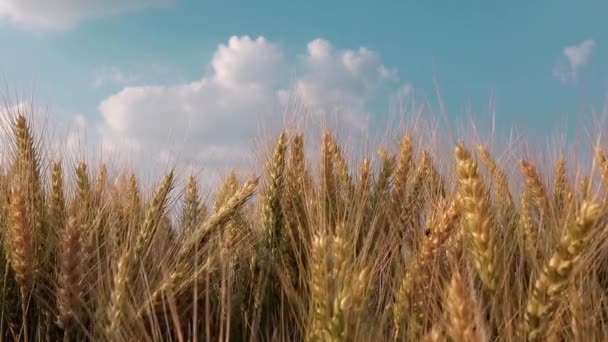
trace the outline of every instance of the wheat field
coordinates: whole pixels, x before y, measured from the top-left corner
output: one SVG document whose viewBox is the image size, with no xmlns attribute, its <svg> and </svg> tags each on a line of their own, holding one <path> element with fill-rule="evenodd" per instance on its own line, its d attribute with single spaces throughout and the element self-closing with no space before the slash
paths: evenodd
<svg viewBox="0 0 608 342">
<path fill-rule="evenodd" d="M 0 226 L 2 279 L 0 338 L 6 341 L 385 341 L 600 341 L 608 339 L 608 155 L 600 145 L 590 146 L 589 166 L 563 155 L 552 165 L 542 167 L 523 155 L 511 163 L 501 162 L 489 147 L 470 141 L 454 144 L 447 153 L 440 153 L 406 133 L 390 145 L 355 162 L 330 131 L 323 131 L 315 158 L 305 153 L 305 134 L 289 129 L 277 135 L 259 174 L 249 178 L 230 172 L 205 201 L 196 177 L 187 175 L 182 182 L 172 170 L 156 185 L 141 181 L 134 171 L 111 173 L 105 165 L 70 164 L 46 150 L 25 113 L 19 113 L 10 120 L 11 138 L 3 148 L 10 152 L 10 162 L 0 166 Z"/>
</svg>

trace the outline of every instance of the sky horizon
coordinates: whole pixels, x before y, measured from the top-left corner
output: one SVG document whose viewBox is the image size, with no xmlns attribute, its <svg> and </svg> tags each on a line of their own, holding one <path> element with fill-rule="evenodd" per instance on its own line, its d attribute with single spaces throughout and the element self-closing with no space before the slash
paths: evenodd
<svg viewBox="0 0 608 342">
<path fill-rule="evenodd" d="M 334 2 L 330 4 L 316 1 L 291 5 L 277 1 L 266 1 L 257 5 L 226 1 L 147 0 L 103 1 L 56 0 L 52 4 L 39 0 L 0 0 L 0 81 L 12 92 L 29 94 L 34 89 L 36 103 L 49 108 L 49 117 L 87 131 L 90 140 L 113 149 L 130 149 L 163 159 L 175 149 L 192 159 L 212 165 L 240 157 L 261 124 L 270 125 L 295 98 L 316 113 L 329 113 L 339 117 L 342 124 L 362 131 L 386 123 L 399 100 L 423 103 L 427 99 L 438 110 L 437 83 L 451 120 L 462 120 L 468 113 L 481 122 L 490 120 L 489 101 L 495 103 L 497 128 L 521 127 L 533 136 L 550 134 L 561 126 L 572 127 L 605 110 L 608 83 L 608 28 L 601 24 L 608 5 L 599 1 L 511 1 L 508 5 L 466 0 L 457 4 L 434 1 Z M 163 145 L 173 133 L 184 140 L 167 148 Z"/>
</svg>

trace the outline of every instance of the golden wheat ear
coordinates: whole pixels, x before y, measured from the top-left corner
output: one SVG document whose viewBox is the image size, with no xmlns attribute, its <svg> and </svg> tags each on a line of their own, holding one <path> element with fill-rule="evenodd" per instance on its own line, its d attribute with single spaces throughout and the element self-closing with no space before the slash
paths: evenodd
<svg viewBox="0 0 608 342">
<path fill-rule="evenodd" d="M 289 232 L 294 251 L 303 259 L 302 255 L 305 253 L 305 249 L 309 244 L 311 239 L 309 230 L 309 226 L 306 203 L 307 192 L 310 188 L 309 176 L 306 169 L 303 134 L 295 134 L 291 141 L 290 154 L 286 174 L 286 180 L 284 196 L 285 210 L 285 218 L 289 227 Z"/>
<path fill-rule="evenodd" d="M 583 202 L 580 206 L 574 222 L 570 223 L 564 231 L 552 256 L 546 261 L 542 271 L 536 280 L 531 295 L 528 300 L 525 315 L 525 330 L 528 341 L 534 341 L 543 340 L 545 337 L 547 321 L 553 317 L 562 293 L 568 288 L 571 275 L 575 265 L 583 251 L 592 229 L 600 216 L 601 205 L 598 201 L 588 200 Z"/>
<path fill-rule="evenodd" d="M 269 246 L 273 258 L 278 247 L 284 233 L 284 214 L 281 202 L 285 185 L 285 173 L 287 140 L 287 136 L 284 132 L 280 134 L 271 159 L 266 169 L 266 187 L 264 192 L 262 222 L 263 226 L 268 238 Z"/>
<path fill-rule="evenodd" d="M 95 179 L 93 190 L 94 194 L 94 200 L 96 205 L 99 205 L 102 200 L 108 186 L 107 185 L 109 180 L 108 177 L 108 172 L 106 164 L 101 164 L 96 174 Z"/>
<path fill-rule="evenodd" d="M 77 210 L 79 216 L 84 217 L 90 213 L 91 203 L 91 186 L 89 177 L 87 163 L 82 162 L 77 165 L 76 170 L 77 192 L 75 206 L 75 210 Z"/>
<path fill-rule="evenodd" d="M 312 241 L 311 260 L 309 285 L 310 289 L 310 307 L 309 320 L 306 329 L 306 340 L 317 340 L 344 341 L 349 340 L 349 329 L 351 325 L 348 319 L 353 313 L 360 314 L 366 300 L 365 293 L 370 280 L 368 267 L 358 272 L 351 270 L 352 264 L 351 253 L 352 245 L 347 237 L 345 223 L 339 223 L 331 234 L 331 229 L 325 229 L 315 234 Z"/>
<path fill-rule="evenodd" d="M 445 200 L 440 201 L 426 224 L 430 231 L 429 236 L 424 238 L 419 248 L 414 256 L 408 261 L 403 278 L 400 281 L 395 294 L 395 302 L 393 306 L 393 324 L 395 331 L 395 337 L 399 338 L 402 331 L 402 327 L 409 311 L 413 311 L 414 315 L 410 318 L 410 322 L 418 321 L 416 325 L 420 324 L 419 312 L 423 310 L 425 293 L 429 290 L 429 284 L 433 275 L 428 273 L 433 269 L 430 266 L 438 255 L 440 250 L 449 237 L 461 213 L 460 202 L 457 197 L 450 204 Z"/>
<path fill-rule="evenodd" d="M 13 166 L 18 195 L 22 197 L 24 218 L 22 220 L 29 235 L 28 249 L 31 256 L 31 279 L 27 282 L 39 281 L 44 285 L 34 287 L 36 298 L 41 299 L 47 297 L 42 288 L 50 286 L 48 276 L 51 266 L 47 254 L 47 247 L 54 248 L 53 246 L 48 246 L 48 242 L 52 241 L 49 234 L 45 200 L 45 193 L 41 176 L 41 160 L 39 152 L 36 147 L 33 132 L 24 115 L 19 115 L 14 123 L 14 130 L 17 154 Z M 48 311 L 43 309 L 45 316 Z"/>
<path fill-rule="evenodd" d="M 33 287 L 35 271 L 35 250 L 33 236 L 33 227 L 30 219 L 30 215 L 24 194 L 22 189 L 18 187 L 13 189 L 11 193 L 10 216 L 11 221 L 8 233 L 8 237 L 11 248 L 11 253 L 10 260 L 17 282 L 19 285 L 23 328 L 25 341 L 28 341 L 28 314 L 30 293 Z"/>
<path fill-rule="evenodd" d="M 11 248 L 11 255 L 10 259 L 18 282 L 23 292 L 26 293 L 32 286 L 34 272 L 35 254 L 33 243 L 33 234 L 31 221 L 25 197 L 21 188 L 17 187 L 11 191 L 10 204 L 10 212 L 11 218 L 10 228 L 8 232 L 8 238 Z"/>
<path fill-rule="evenodd" d="M 163 301 L 163 296 L 170 295 L 178 288 L 186 288 L 200 279 L 199 277 L 207 273 L 211 269 L 212 262 L 208 260 L 200 269 L 199 273 L 193 274 L 189 274 L 191 271 L 192 257 L 196 258 L 198 251 L 202 249 L 211 236 L 215 235 L 221 227 L 232 219 L 235 214 L 241 209 L 254 194 L 259 182 L 259 178 L 252 177 L 232 196 L 219 208 L 212 214 L 201 224 L 187 238 L 180 247 L 175 258 L 175 267 L 164 277 L 160 283 L 150 294 L 145 301 L 144 305 L 138 309 L 137 316 L 142 317 L 149 309 L 154 307 Z M 109 316 L 114 317 L 114 312 L 111 312 Z M 117 281 L 117 284 L 123 284 Z M 120 280 L 118 277 L 116 281 Z"/>
<path fill-rule="evenodd" d="M 598 145 L 595 149 L 595 159 L 597 163 L 604 187 L 604 201 L 608 196 L 608 159 L 603 148 Z"/>
<path fill-rule="evenodd" d="M 105 310 L 104 322 L 97 322 L 102 328 L 102 333 L 110 340 L 116 340 L 121 334 L 120 329 L 124 329 L 124 321 L 130 315 L 129 294 L 129 288 L 128 283 L 130 270 L 133 256 L 132 247 L 124 251 L 120 256 L 116 265 L 116 270 L 112 280 L 113 287 L 111 291 L 110 300 Z"/>
<path fill-rule="evenodd" d="M 438 199 L 446 198 L 446 185 L 444 180 L 433 162 L 431 157 L 429 157 L 427 176 L 427 195 L 430 201 L 434 201 Z"/>
<path fill-rule="evenodd" d="M 521 228 L 521 233 L 523 234 L 526 252 L 531 261 L 535 261 L 538 257 L 537 248 L 537 238 L 538 222 L 535 221 L 532 215 L 533 209 L 532 201 L 530 193 L 524 190 L 521 195 L 521 207 L 520 211 L 519 224 Z"/>
<path fill-rule="evenodd" d="M 410 171 L 412 166 L 413 148 L 412 139 L 410 135 L 405 135 L 400 142 L 399 159 L 395 170 L 393 192 L 392 196 L 397 208 L 398 208 L 403 200 Z"/>
<path fill-rule="evenodd" d="M 115 339 L 120 335 L 118 329 L 125 329 L 124 324 L 129 315 L 133 314 L 129 296 L 129 281 L 137 278 L 135 276 L 138 263 L 143 262 L 142 256 L 146 255 L 157 230 L 159 223 L 167 209 L 168 195 L 173 186 L 173 170 L 166 174 L 163 180 L 156 190 L 149 204 L 143 221 L 139 229 L 136 233 L 135 241 L 133 245 L 126 244 L 127 248 L 122 251 L 116 264 L 116 269 L 112 281 L 113 286 L 111 291 L 109 303 L 106 312 L 106 319 L 103 323 L 103 330 L 108 338 Z"/>
<path fill-rule="evenodd" d="M 478 341 L 480 342 L 488 340 L 486 329 L 480 318 L 481 314 L 481 310 L 475 298 L 473 290 L 469 283 L 464 279 L 458 271 L 452 273 L 452 277 L 447 287 L 445 299 L 447 328 L 448 335 L 456 342 L 469 342 Z"/>
<path fill-rule="evenodd" d="M 390 192 L 392 183 L 393 173 L 395 169 L 396 161 L 395 156 L 390 154 L 384 149 L 379 149 L 378 154 L 380 157 L 381 162 L 381 166 L 372 195 L 371 199 L 372 205 L 372 210 L 377 210 L 380 204 L 384 199 L 386 195 Z"/>
<path fill-rule="evenodd" d="M 23 115 L 19 115 L 16 120 L 14 128 L 17 150 L 17 154 L 14 167 L 28 197 L 28 202 L 33 204 L 36 209 L 35 215 L 40 216 L 43 212 L 39 212 L 43 203 L 43 191 L 41 183 L 40 161 L 40 157 L 35 147 L 34 138 L 31 129 Z M 42 217 L 34 217 L 37 221 L 42 220 Z M 39 224 L 39 222 L 32 222 L 35 224 Z"/>
<path fill-rule="evenodd" d="M 128 184 L 127 197 L 127 201 L 126 212 L 130 214 L 129 219 L 132 221 L 137 221 L 142 206 L 141 201 L 141 197 L 138 183 L 136 175 L 132 172 L 129 177 Z"/>
<path fill-rule="evenodd" d="M 536 167 L 530 162 L 526 160 L 520 160 L 520 170 L 524 177 L 526 188 L 525 186 L 525 191 L 529 192 L 529 195 L 540 214 L 545 217 L 545 221 L 549 217 L 551 210 L 548 194 L 545 186 Z"/>
<path fill-rule="evenodd" d="M 333 150 L 334 144 L 333 138 L 329 132 L 325 131 L 323 134 L 321 144 L 321 190 L 323 201 L 323 212 L 324 218 L 329 226 L 335 226 L 336 215 L 337 211 L 336 204 L 337 199 L 335 179 L 334 154 Z"/>
<path fill-rule="evenodd" d="M 239 180 L 235 171 L 231 171 L 223 180 L 216 192 L 212 210 L 217 212 L 238 190 L 239 184 Z"/>
<path fill-rule="evenodd" d="M 369 199 L 371 194 L 372 178 L 372 172 L 369 159 L 368 157 L 364 157 L 362 161 L 360 166 L 357 185 L 356 190 L 356 200 L 361 209 L 364 214 L 369 214 L 369 210 L 366 209 L 370 206 Z"/>
<path fill-rule="evenodd" d="M 494 218 L 488 198 L 483 180 L 479 172 L 477 164 L 468 151 L 461 145 L 457 145 L 455 149 L 455 153 L 457 164 L 457 174 L 459 185 L 459 191 L 461 196 L 463 208 L 464 226 L 465 230 L 471 241 L 473 247 L 472 252 L 475 266 L 479 274 L 481 279 L 488 290 L 492 291 L 496 290 L 497 282 L 495 252 L 496 247 L 494 239 L 495 233 L 492 226 Z"/>
<path fill-rule="evenodd" d="M 398 217 L 403 227 L 402 237 L 406 238 L 410 246 L 415 247 L 420 240 L 421 230 L 419 220 L 422 209 L 426 202 L 426 196 L 423 196 L 424 187 L 429 178 L 430 158 L 429 153 L 423 150 L 417 164 L 416 172 L 398 210 Z"/>
<path fill-rule="evenodd" d="M 242 187 L 235 193 L 220 207 L 211 214 L 196 230 L 191 239 L 188 240 L 180 249 L 179 255 L 184 255 L 193 249 L 197 245 L 203 246 L 205 241 L 211 236 L 228 221 L 231 220 L 235 213 L 245 206 L 248 201 L 255 193 L 255 191 L 259 183 L 259 177 L 252 177 L 244 183 Z"/>
<path fill-rule="evenodd" d="M 61 161 L 53 163 L 51 175 L 51 192 L 50 199 L 49 218 L 55 227 L 61 227 L 64 225 L 66 217 L 66 207 L 63 180 L 63 173 Z"/>
<path fill-rule="evenodd" d="M 447 340 L 447 339 L 444 332 L 442 327 L 439 326 L 439 323 L 436 323 L 427 334 L 424 335 L 422 339 L 423 342 L 442 342 Z"/>
<path fill-rule="evenodd" d="M 84 286 L 83 279 L 82 256 L 82 247 L 80 239 L 80 229 L 75 217 L 71 217 L 67 222 L 61 236 L 61 255 L 60 259 L 58 293 L 57 297 L 58 317 L 58 323 L 69 335 L 69 331 L 82 321 Z"/>
<path fill-rule="evenodd" d="M 154 194 L 146 212 L 144 219 L 136 239 L 134 247 L 134 257 L 139 260 L 140 253 L 143 253 L 148 247 L 157 229 L 160 220 L 166 212 L 169 192 L 172 191 L 174 175 L 173 171 L 169 171 L 164 178 Z"/>
<path fill-rule="evenodd" d="M 307 336 L 307 340 L 320 339 L 324 331 L 323 322 L 328 322 L 331 317 L 331 312 L 328 307 L 329 300 L 328 296 L 329 288 L 327 262 L 327 249 L 329 242 L 327 235 L 323 232 L 319 232 L 314 235 L 312 241 L 310 280 L 310 289 L 311 311 L 309 325 L 306 332 Z"/>
<path fill-rule="evenodd" d="M 186 186 L 184 201 L 184 207 L 182 212 L 181 225 L 182 234 L 189 235 L 201 219 L 203 210 L 198 190 L 198 184 L 195 177 L 191 175 Z"/>
<path fill-rule="evenodd" d="M 568 179 L 566 161 L 566 160 L 562 154 L 555 165 L 555 168 L 553 184 L 553 204 L 556 214 L 560 214 L 560 222 L 562 222 L 571 204 L 573 203 L 574 195 L 571 184 Z"/>
<path fill-rule="evenodd" d="M 310 185 L 310 176 L 307 171 L 304 149 L 304 136 L 300 133 L 295 135 L 291 140 L 290 156 L 287 168 L 288 177 L 286 187 L 290 189 L 290 191 L 302 191 Z"/>
<path fill-rule="evenodd" d="M 480 156 L 486 167 L 492 176 L 494 183 L 494 190 L 496 195 L 499 200 L 499 207 L 510 211 L 514 206 L 512 195 L 510 191 L 508 179 L 504 172 L 499 167 L 485 145 L 478 145 L 478 151 Z"/>
<path fill-rule="evenodd" d="M 348 202 L 352 197 L 354 193 L 354 184 L 348 166 L 341 149 L 335 141 L 332 141 L 333 160 L 336 180 L 335 178 L 337 204 L 336 202 L 338 216 L 342 216 L 346 215 L 346 209 Z"/>
</svg>

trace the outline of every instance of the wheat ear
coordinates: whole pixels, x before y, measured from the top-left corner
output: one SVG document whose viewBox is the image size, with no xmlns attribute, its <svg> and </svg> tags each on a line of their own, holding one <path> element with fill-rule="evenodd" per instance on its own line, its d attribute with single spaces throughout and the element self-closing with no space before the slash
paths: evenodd
<svg viewBox="0 0 608 342">
<path fill-rule="evenodd" d="M 531 296 L 528 300 L 525 315 L 525 324 L 527 339 L 531 341 L 541 340 L 544 336 L 546 325 L 546 320 L 551 319 L 555 311 L 560 296 L 568 286 L 571 274 L 576 263 L 583 250 L 590 231 L 600 215 L 600 204 L 596 201 L 586 201 L 581 204 L 575 220 L 565 229 L 554 253 L 546 262 L 534 285 Z"/>
<path fill-rule="evenodd" d="M 494 180 L 495 185 L 494 189 L 497 196 L 500 202 L 499 207 L 504 208 L 513 208 L 514 204 L 512 196 L 509 187 L 508 179 L 504 172 L 500 169 L 496 162 L 488 150 L 486 146 L 482 145 L 478 145 L 478 151 L 480 156 L 486 167 L 492 176 Z"/>
<path fill-rule="evenodd" d="M 209 236 L 215 233 L 217 229 L 230 220 L 236 212 L 244 206 L 248 199 L 252 197 L 258 184 L 259 180 L 256 176 L 246 182 L 241 189 L 228 200 L 190 235 L 180 248 L 176 257 L 176 267 L 163 280 L 159 286 L 151 293 L 145 305 L 137 312 L 140 317 L 148 307 L 159 302 L 165 292 L 176 287 L 179 281 L 183 281 L 186 277 L 189 259 L 196 251 L 198 246 L 202 246 L 208 240 Z M 196 278 L 191 277 L 189 281 L 194 281 Z"/>
<path fill-rule="evenodd" d="M 268 245 L 273 257 L 282 237 L 284 226 L 284 213 L 281 204 L 281 198 L 284 191 L 285 181 L 284 172 L 286 160 L 287 137 L 285 133 L 281 133 L 274 149 L 274 151 L 266 172 L 267 184 L 264 195 L 263 206 L 263 214 L 262 219 L 265 230 L 267 234 L 268 241 Z"/>
<path fill-rule="evenodd" d="M 35 248 L 33 244 L 33 232 L 28 209 L 23 192 L 20 188 L 15 188 L 11 194 L 11 223 L 9 232 L 11 249 L 11 255 L 10 259 L 20 291 L 21 299 L 22 319 L 24 335 L 24 340 L 28 342 L 28 336 L 27 315 L 30 289 L 32 289 L 35 263 Z"/>
<path fill-rule="evenodd" d="M 488 341 L 484 333 L 484 327 L 480 325 L 480 309 L 478 303 L 475 301 L 472 288 L 462 277 L 457 271 L 452 274 L 453 275 L 447 288 L 446 299 L 447 331 L 449 336 L 456 342 L 461 342 Z"/>
<path fill-rule="evenodd" d="M 323 205 L 325 218 L 330 226 L 334 227 L 337 213 L 336 203 L 337 199 L 335 179 L 334 160 L 333 145 L 334 147 L 333 139 L 329 132 L 325 131 L 322 136 L 321 151 L 321 176 L 322 186 L 321 190 L 323 195 Z"/>
<path fill-rule="evenodd" d="M 459 188 L 462 200 L 463 207 L 464 227 L 472 243 L 473 247 L 472 252 L 476 269 L 487 289 L 494 291 L 497 285 L 494 232 L 492 229 L 493 218 L 486 191 L 483 180 L 479 172 L 477 164 L 473 159 L 468 151 L 461 145 L 456 145 L 455 152 L 457 163 L 457 175 L 460 186 Z"/>
<path fill-rule="evenodd" d="M 201 206 L 200 197 L 198 191 L 198 185 L 195 177 L 191 175 L 186 186 L 185 192 L 184 207 L 182 214 L 182 220 L 181 224 L 182 228 L 182 234 L 189 235 L 196 225 L 198 224 L 201 217 Z"/>
<path fill-rule="evenodd" d="M 138 259 L 149 245 L 158 225 L 159 221 L 166 211 L 169 191 L 170 192 L 173 186 L 173 171 L 170 171 L 164 178 L 154 194 L 150 203 L 143 222 L 136 239 L 133 252 L 134 258 Z"/>
<path fill-rule="evenodd" d="M 541 179 L 538 171 L 533 164 L 526 160 L 520 160 L 520 169 L 524 177 L 526 187 L 525 190 L 529 192 L 530 196 L 542 216 L 544 216 L 546 220 L 550 212 L 550 203 L 546 188 Z"/>
<path fill-rule="evenodd" d="M 399 338 L 401 333 L 401 326 L 405 318 L 407 306 L 414 306 L 416 310 L 422 308 L 423 302 L 414 300 L 413 295 L 417 284 L 422 284 L 426 286 L 430 280 L 430 275 L 425 273 L 432 261 L 437 256 L 440 249 L 450 235 L 456 221 L 460 215 L 461 205 L 460 200 L 457 198 L 448 205 L 446 200 L 441 200 L 435 209 L 432 216 L 427 221 L 427 226 L 430 232 L 429 236 L 424 238 L 422 244 L 414 256 L 409 262 L 406 267 L 406 273 L 399 286 L 395 295 L 395 303 L 393 307 L 393 323 L 395 330 L 395 338 Z M 421 296 L 425 291 L 420 291 Z"/>
<path fill-rule="evenodd" d="M 558 213 L 567 212 L 567 210 L 574 198 L 574 195 L 570 184 L 568 179 L 566 167 L 566 161 L 563 155 L 556 161 L 555 170 L 555 174 L 553 184 L 553 204 L 556 212 Z M 565 214 L 561 215 L 565 217 Z"/>
<path fill-rule="evenodd" d="M 59 313 L 58 316 L 58 321 L 61 327 L 68 329 L 72 324 L 81 320 L 82 306 L 84 290 L 82 262 L 82 247 L 80 239 L 80 230 L 76 219 L 71 216 L 62 232 L 60 244 L 61 248 L 59 284 L 58 288 L 57 305 Z"/>
<path fill-rule="evenodd" d="M 399 207 L 404 198 L 408 178 L 412 164 L 413 149 L 412 144 L 412 139 L 410 135 L 405 135 L 400 142 L 399 159 L 395 172 L 393 192 L 392 196 L 397 208 Z"/>
<path fill-rule="evenodd" d="M 608 198 L 608 158 L 607 158 L 603 149 L 601 146 L 596 146 L 595 151 L 595 158 L 598 165 L 603 184 L 605 189 L 605 194 L 606 192 L 605 198 Z"/>
</svg>

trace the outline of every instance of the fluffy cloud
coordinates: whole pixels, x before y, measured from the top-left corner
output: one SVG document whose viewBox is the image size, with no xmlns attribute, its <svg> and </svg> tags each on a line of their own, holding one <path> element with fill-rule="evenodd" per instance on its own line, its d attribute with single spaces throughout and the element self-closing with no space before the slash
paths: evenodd
<svg viewBox="0 0 608 342">
<path fill-rule="evenodd" d="M 384 82 L 390 79 L 396 79 L 396 71 L 387 69 L 382 63 L 378 54 L 364 47 L 354 50 L 335 51 L 333 47 L 327 40 L 317 39 L 308 43 L 307 52 L 302 61 L 302 73 L 295 83 L 294 92 L 299 99 L 311 107 L 324 111 L 330 111 L 340 113 L 343 118 L 360 127 L 364 124 L 367 104 L 375 96 L 378 89 Z"/>
<path fill-rule="evenodd" d="M 99 132 L 106 151 L 114 153 L 128 153 L 131 159 L 134 154 L 164 162 L 184 161 L 213 168 L 229 164 L 240 165 L 249 159 L 242 145 L 246 138 L 254 138 L 259 122 L 271 122 L 277 119 L 277 101 L 276 90 L 280 67 L 283 62 L 282 52 L 279 48 L 262 37 L 255 39 L 244 37 L 231 37 L 227 43 L 219 45 L 209 65 L 209 74 L 192 82 L 172 85 L 128 87 L 102 101 L 99 106 L 101 117 Z"/>
<path fill-rule="evenodd" d="M 574 82 L 577 78 L 578 70 L 589 63 L 593 49 L 596 45 L 595 40 L 588 39 L 577 45 L 565 47 L 562 52 L 562 54 L 553 67 L 553 75 L 564 84 L 567 83 Z"/>
<path fill-rule="evenodd" d="M 326 40 L 318 39 L 310 42 L 305 53 L 293 64 L 287 63 L 281 48 L 262 37 L 256 38 L 233 36 L 225 43 L 218 46 L 208 67 L 209 72 L 200 79 L 181 84 L 128 87 L 102 101 L 99 106 L 101 117 L 97 125 L 101 140 L 109 151 L 131 151 L 161 161 L 186 161 L 209 168 L 231 167 L 251 160 L 253 148 L 250 144 L 265 133 L 283 125 L 283 111 L 293 99 L 316 114 L 337 110 L 356 129 L 364 119 L 369 102 L 375 98 L 378 89 L 387 82 L 397 80 L 396 72 L 385 67 L 377 53 L 365 48 L 354 50 L 337 50 Z M 298 70 L 293 80 L 287 78 L 291 69 Z"/>
<path fill-rule="evenodd" d="M 30 29 L 43 29 L 62 30 L 70 28 L 86 18 L 96 16 L 110 15 L 122 12 L 141 9 L 146 7 L 166 5 L 173 2 L 175 0 L 56 0 L 52 1 L 46 0 L 0 0 L 0 18 L 4 17 L 18 26 Z"/>
</svg>

